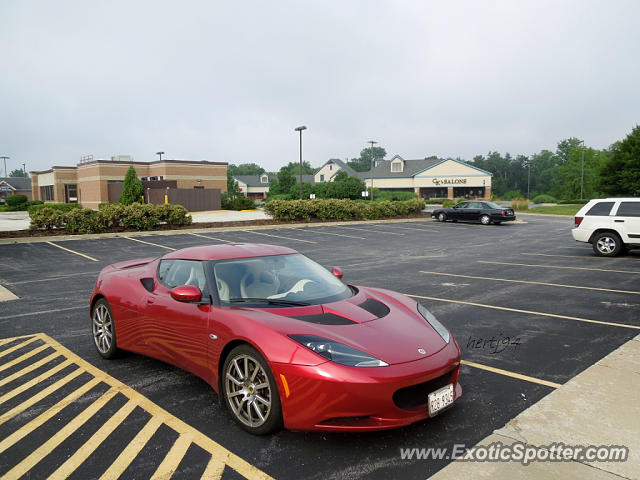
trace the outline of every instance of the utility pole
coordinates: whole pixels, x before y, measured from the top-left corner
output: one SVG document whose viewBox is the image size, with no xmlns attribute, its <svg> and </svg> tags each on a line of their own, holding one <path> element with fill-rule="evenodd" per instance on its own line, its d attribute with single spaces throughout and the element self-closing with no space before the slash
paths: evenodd
<svg viewBox="0 0 640 480">
<path fill-rule="evenodd" d="M 299 160 L 300 164 L 299 175 L 299 182 L 300 200 L 304 199 L 303 198 L 302 172 L 302 132 L 308 128 L 305 126 L 299 126 L 293 130 L 299 132 Z"/>
<path fill-rule="evenodd" d="M 23 168 L 23 173 L 24 177 L 27 177 L 26 171 L 26 167 L 25 163 L 22 164 Z"/>
<path fill-rule="evenodd" d="M 528 173 L 527 192 L 527 200 L 530 200 L 530 182 L 531 164 L 531 159 L 529 159 L 527 160 L 528 168 Z"/>
<path fill-rule="evenodd" d="M 371 145 L 371 197 L 371 201 L 375 200 L 374 199 L 373 191 L 374 185 L 374 172 L 375 164 L 374 151 L 373 149 L 375 144 L 379 142 L 370 140 L 370 141 L 366 142 Z"/>
<path fill-rule="evenodd" d="M 584 140 L 581 140 L 582 146 L 582 150 L 581 171 L 581 184 L 580 197 L 581 201 L 583 199 L 584 183 L 584 158 L 585 154 L 584 150 L 585 148 L 584 144 Z"/>
<path fill-rule="evenodd" d="M 0 156 L 0 159 L 4 160 L 4 165 L 5 177 L 9 176 L 7 174 L 6 160 L 10 158 L 11 157 L 5 156 Z"/>
</svg>

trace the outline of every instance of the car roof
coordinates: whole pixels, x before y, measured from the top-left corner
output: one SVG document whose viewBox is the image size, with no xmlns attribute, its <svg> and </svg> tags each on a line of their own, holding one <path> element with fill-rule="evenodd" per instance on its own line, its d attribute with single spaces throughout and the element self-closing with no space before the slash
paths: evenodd
<svg viewBox="0 0 640 480">
<path fill-rule="evenodd" d="M 610 197 L 608 198 L 593 199 L 590 201 L 640 201 L 640 197 Z"/>
<path fill-rule="evenodd" d="M 265 244 L 247 243 L 231 243 L 227 244 L 205 245 L 185 248 L 166 254 L 162 259 L 209 260 L 218 260 L 238 258 L 246 258 L 275 255 L 292 254 L 298 253 L 297 251 L 286 247 Z"/>
</svg>

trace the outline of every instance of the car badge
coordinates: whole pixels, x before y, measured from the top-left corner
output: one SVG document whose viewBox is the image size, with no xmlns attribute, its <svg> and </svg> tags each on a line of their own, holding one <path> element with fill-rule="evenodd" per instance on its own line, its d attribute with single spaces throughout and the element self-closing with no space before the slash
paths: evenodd
<svg viewBox="0 0 640 480">
<path fill-rule="evenodd" d="M 418 348 L 418 351 L 419 353 L 424 355 L 425 353 L 426 355 L 426 351 L 422 348 Z"/>
</svg>

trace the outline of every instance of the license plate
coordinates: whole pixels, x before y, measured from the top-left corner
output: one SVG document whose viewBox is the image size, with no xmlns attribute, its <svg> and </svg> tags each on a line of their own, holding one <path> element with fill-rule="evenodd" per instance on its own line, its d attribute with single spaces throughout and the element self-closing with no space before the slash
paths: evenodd
<svg viewBox="0 0 640 480">
<path fill-rule="evenodd" d="M 428 395 L 428 406 L 429 416 L 432 416 L 436 414 L 446 407 L 452 404 L 454 400 L 454 393 L 453 384 L 448 384 L 448 385 L 433 392 Z"/>
</svg>

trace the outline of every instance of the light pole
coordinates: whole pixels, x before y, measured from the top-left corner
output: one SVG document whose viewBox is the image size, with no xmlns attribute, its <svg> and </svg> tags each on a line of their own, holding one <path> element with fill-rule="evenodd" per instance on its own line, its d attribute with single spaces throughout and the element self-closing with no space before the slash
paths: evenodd
<svg viewBox="0 0 640 480">
<path fill-rule="evenodd" d="M 299 186 L 300 196 L 300 200 L 302 200 L 303 196 L 302 173 L 302 134 L 303 130 L 305 130 L 308 128 L 305 126 L 299 126 L 293 130 L 299 132 L 299 159 L 300 165 L 299 176 L 299 180 L 300 188 Z"/>
<path fill-rule="evenodd" d="M 162 155 L 166 153 L 164 151 L 160 151 L 155 153 L 158 155 L 159 155 L 159 161 L 163 160 L 162 159 Z"/>
<path fill-rule="evenodd" d="M 26 167 L 25 163 L 22 164 L 23 168 L 23 173 L 24 177 L 27 177 L 26 171 Z"/>
<path fill-rule="evenodd" d="M 374 151 L 373 149 L 375 144 L 379 142 L 370 140 L 370 141 L 366 142 L 371 145 L 370 149 L 371 149 L 371 200 L 372 202 L 373 200 L 374 176 L 375 160 L 374 155 Z"/>
<path fill-rule="evenodd" d="M 527 159 L 528 173 L 527 192 L 527 200 L 531 199 L 530 198 L 530 182 L 531 164 L 531 159 Z"/>
<path fill-rule="evenodd" d="M 579 144 L 582 143 L 582 149 L 581 170 L 581 184 L 580 197 L 581 201 L 583 199 L 584 183 L 584 158 L 585 154 L 584 150 L 585 150 L 584 140 L 580 140 Z"/>
<path fill-rule="evenodd" d="M 11 157 L 5 156 L 0 156 L 0 159 L 4 160 L 4 165 L 5 177 L 9 176 L 7 174 L 6 160 L 10 158 Z"/>
</svg>

